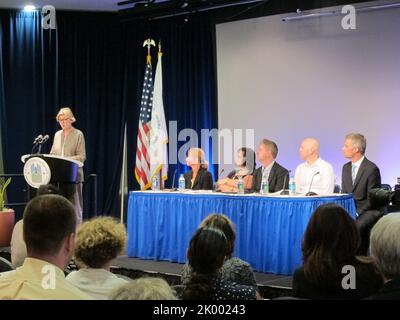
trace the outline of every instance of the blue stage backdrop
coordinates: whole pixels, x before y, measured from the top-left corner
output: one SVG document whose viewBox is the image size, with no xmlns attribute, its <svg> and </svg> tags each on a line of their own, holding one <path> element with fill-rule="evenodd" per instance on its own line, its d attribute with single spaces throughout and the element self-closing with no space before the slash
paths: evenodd
<svg viewBox="0 0 400 320">
<path fill-rule="evenodd" d="M 158 21 L 150 24 L 143 22 L 120 22 L 117 14 L 107 13 L 57 12 L 57 30 L 42 30 L 40 12 L 26 13 L 0 9 L 0 104 L 4 165 L 5 173 L 22 173 L 21 155 L 31 152 L 33 138 L 41 133 L 51 134 L 51 139 L 43 151 L 49 151 L 53 135 L 58 129 L 55 116 L 61 106 L 71 106 L 77 119 L 75 126 L 85 133 L 87 156 L 85 164 L 85 175 L 96 173 L 98 177 L 98 214 L 118 215 L 118 194 L 122 159 L 124 122 L 127 121 L 128 137 L 128 157 L 129 189 L 138 189 L 134 177 L 134 166 L 139 107 L 142 81 L 146 53 L 142 46 L 145 39 L 149 37 L 163 42 L 164 102 L 167 121 L 177 121 L 177 131 L 186 128 L 194 129 L 200 135 L 200 130 L 215 128 L 217 123 L 215 88 L 214 47 L 215 29 L 205 15 L 186 23 L 181 18 Z M 9 201 L 21 202 L 25 186 L 23 178 L 15 179 L 8 189 Z M 86 186 L 84 215 L 86 219 L 95 214 L 91 194 L 93 185 L 89 182 Z M 170 176 L 167 187 L 172 183 L 172 174 L 177 167 L 177 176 L 186 169 L 184 165 L 178 164 L 169 167 Z M 22 211 L 18 210 L 17 218 L 21 217 Z M 156 54 L 154 49 L 153 56 L 154 67 Z"/>
</svg>

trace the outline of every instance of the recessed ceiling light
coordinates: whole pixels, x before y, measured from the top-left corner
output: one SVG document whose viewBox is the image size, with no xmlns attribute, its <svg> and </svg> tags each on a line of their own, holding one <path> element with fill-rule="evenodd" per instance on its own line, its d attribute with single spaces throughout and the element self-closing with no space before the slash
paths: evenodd
<svg viewBox="0 0 400 320">
<path fill-rule="evenodd" d="M 36 10 L 36 7 L 32 5 L 28 5 L 24 6 L 24 11 L 27 12 L 31 12 Z"/>
</svg>

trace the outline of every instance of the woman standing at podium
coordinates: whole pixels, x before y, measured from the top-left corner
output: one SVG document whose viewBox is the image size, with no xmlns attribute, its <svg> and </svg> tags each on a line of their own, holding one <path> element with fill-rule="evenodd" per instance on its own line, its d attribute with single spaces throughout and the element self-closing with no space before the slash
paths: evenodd
<svg viewBox="0 0 400 320">
<path fill-rule="evenodd" d="M 57 131 L 54 137 L 53 143 L 50 154 L 60 156 L 79 161 L 83 163 L 86 159 L 85 142 L 83 133 L 72 125 L 76 120 L 70 108 L 66 107 L 60 109 L 56 117 L 57 122 L 60 124 L 62 130 Z M 77 225 L 82 224 L 83 199 L 82 194 L 83 168 L 81 167 L 78 171 L 78 182 L 75 189 L 72 200 L 75 208 L 75 212 L 77 216 Z"/>
</svg>

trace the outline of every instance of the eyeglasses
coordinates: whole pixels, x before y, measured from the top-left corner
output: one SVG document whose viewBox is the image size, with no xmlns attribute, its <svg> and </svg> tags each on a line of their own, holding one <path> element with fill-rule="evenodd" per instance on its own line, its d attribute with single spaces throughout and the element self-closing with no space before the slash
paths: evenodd
<svg viewBox="0 0 400 320">
<path fill-rule="evenodd" d="M 58 119 L 58 122 L 61 122 L 66 121 L 71 119 L 69 118 L 64 118 L 62 119 Z"/>
</svg>

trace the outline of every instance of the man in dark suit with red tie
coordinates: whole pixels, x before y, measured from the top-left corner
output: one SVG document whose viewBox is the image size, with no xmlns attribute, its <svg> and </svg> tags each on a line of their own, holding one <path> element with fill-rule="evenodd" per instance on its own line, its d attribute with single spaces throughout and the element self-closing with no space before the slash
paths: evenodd
<svg viewBox="0 0 400 320">
<path fill-rule="evenodd" d="M 345 158 L 351 160 L 343 166 L 342 173 L 342 193 L 352 193 L 355 201 L 356 209 L 358 216 L 356 222 L 361 234 L 363 244 L 361 246 L 365 252 L 367 244 L 370 230 L 374 224 L 378 221 L 382 214 L 381 212 L 371 207 L 371 203 L 369 197 L 369 193 L 372 188 L 381 188 L 381 177 L 379 168 L 365 157 L 366 143 L 366 139 L 362 134 L 356 133 L 351 133 L 346 136 L 342 150 Z"/>
</svg>

